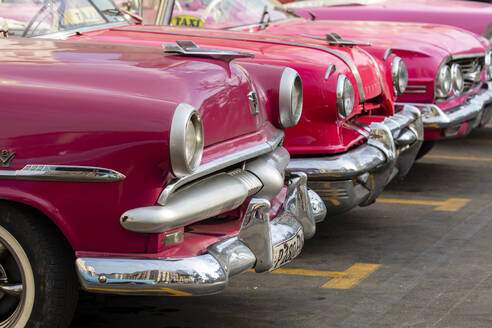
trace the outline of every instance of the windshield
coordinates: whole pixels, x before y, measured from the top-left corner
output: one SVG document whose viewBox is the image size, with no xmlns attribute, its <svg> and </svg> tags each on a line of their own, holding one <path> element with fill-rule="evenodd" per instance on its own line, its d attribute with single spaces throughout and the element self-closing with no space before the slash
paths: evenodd
<svg viewBox="0 0 492 328">
<path fill-rule="evenodd" d="M 275 0 L 175 0 L 172 18 L 170 23 L 174 26 L 207 27 L 212 28 L 230 28 L 242 26 L 267 24 L 273 22 L 284 20 L 294 16 L 285 10 L 279 2 Z M 167 2 L 172 4 L 172 1 Z"/>
<path fill-rule="evenodd" d="M 30 37 L 33 37 L 83 28 L 116 22 L 126 22 L 126 18 L 119 11 L 112 0 L 4 0 L 0 2 L 0 18 L 6 19 L 8 26 L 10 35 Z"/>
</svg>

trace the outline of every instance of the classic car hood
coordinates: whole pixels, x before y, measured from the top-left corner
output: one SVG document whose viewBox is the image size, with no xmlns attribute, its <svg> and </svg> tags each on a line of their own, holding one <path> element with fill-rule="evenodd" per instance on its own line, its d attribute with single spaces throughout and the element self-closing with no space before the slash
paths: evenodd
<svg viewBox="0 0 492 328">
<path fill-rule="evenodd" d="M 405 0 L 367 1 L 361 0 L 357 1 L 343 0 L 316 0 L 312 1 L 299 1 L 287 4 L 287 7 L 291 8 L 304 17 L 309 17 L 308 11 L 312 12 L 318 19 L 387 21 L 432 23 L 456 26 L 476 33 L 482 35 L 492 21 L 492 6 L 488 3 L 483 3 L 471 1 L 443 0 Z"/>
<path fill-rule="evenodd" d="M 164 54 L 162 50 L 149 47 L 142 47 L 108 44 L 97 44 L 65 41 L 43 41 L 31 39 L 29 48 L 23 41 L 23 47 L 17 46 L 21 39 L 11 38 L 1 41 L 9 45 L 0 49 L 2 63 L 9 63 L 8 70 L 4 69 L 0 78 L 0 84 L 21 85 L 32 88 L 41 88 L 47 92 L 57 92 L 57 90 L 69 90 L 75 95 L 92 96 L 104 96 L 115 101 L 119 98 L 123 101 L 130 99 L 137 104 L 134 113 L 129 115 L 138 121 L 139 113 L 149 108 L 158 109 L 153 114 L 157 120 L 152 122 L 152 116 L 146 115 L 141 118 L 149 120 L 148 124 L 155 126 L 159 121 L 170 122 L 177 104 L 182 103 L 190 104 L 199 110 L 203 120 L 206 146 L 257 131 L 264 124 L 264 116 L 252 116 L 247 95 L 251 90 L 251 85 L 247 76 L 240 67 L 216 60 L 191 58 L 179 58 Z M 108 105 L 108 109 L 118 116 L 117 107 Z M 162 124 L 161 132 L 168 131 L 169 126 Z M 128 114 L 121 117 L 128 119 Z M 37 81 L 34 86 L 31 81 Z"/>
<path fill-rule="evenodd" d="M 327 33 L 336 32 L 345 39 L 369 42 L 375 46 L 416 52 L 430 56 L 446 56 L 450 54 L 454 54 L 476 52 L 482 52 L 484 49 L 479 39 L 469 32 L 454 28 L 440 25 L 411 23 L 374 22 L 352 21 L 348 22 L 331 20 L 319 21 L 295 20 L 272 25 L 266 29 L 267 32 L 294 35 L 298 35 L 301 30 L 303 34 L 324 37 Z"/>
<path fill-rule="evenodd" d="M 170 36 L 182 35 L 185 40 L 188 35 L 193 35 L 211 39 L 215 38 L 216 42 L 207 40 L 207 44 L 212 44 L 220 48 L 254 52 L 274 58 L 286 58 L 286 50 L 289 46 L 291 53 L 293 48 L 297 48 L 296 52 L 301 52 L 304 44 L 306 49 L 313 49 L 309 46 L 319 47 L 322 52 L 328 52 L 343 61 L 351 68 L 356 68 L 359 74 L 364 93 L 366 99 L 370 99 L 380 95 L 382 91 L 381 80 L 372 57 L 359 49 L 344 47 L 330 47 L 323 41 L 297 36 L 290 36 L 234 31 L 235 32 L 221 30 L 203 29 L 180 27 L 156 26 L 137 26 L 126 27 L 134 32 L 142 31 L 142 35 L 121 35 L 124 28 L 84 34 L 81 38 L 96 41 L 104 39 L 105 42 L 112 42 L 160 46 L 159 38 L 150 41 L 148 34 L 150 30 L 162 34 L 160 39 L 171 39 Z M 279 43 L 284 44 L 284 47 L 268 47 L 268 52 L 265 52 L 266 47 L 263 41 L 272 41 L 271 44 Z M 246 40 L 249 42 L 224 42 L 224 40 L 235 40 L 239 41 Z M 319 64 L 318 58 L 310 58 L 313 63 Z M 253 45 L 256 40 L 258 42 L 255 47 Z M 309 57 L 303 59 L 309 61 Z M 147 34 L 145 38 L 143 33 Z"/>
<path fill-rule="evenodd" d="M 346 63 L 350 63 L 358 70 L 367 100 L 381 94 L 381 82 L 371 56 L 358 49 L 339 47 L 327 47 L 325 41 L 296 37 L 256 33 L 162 26 L 135 26 L 103 30 L 74 35 L 71 39 L 90 41 L 152 46 L 161 49 L 163 43 L 174 44 L 176 40 L 189 40 L 204 48 L 232 50 L 255 54 L 255 59 L 241 58 L 234 61 L 240 63 L 251 62 L 288 66 L 297 70 L 303 79 L 304 93 L 304 111 L 299 124 L 295 127 L 287 129 L 285 145 L 289 151 L 302 152 L 311 144 L 319 146 L 318 152 L 341 152 L 362 141 L 364 137 L 360 134 L 347 136 L 342 133 L 343 123 L 337 112 L 335 89 L 338 74 L 345 74 L 356 85 L 352 71 Z M 332 74 L 331 79 L 325 80 L 327 70 L 330 65 L 335 65 L 337 74 Z M 299 140 L 299 148 L 291 148 L 292 140 Z M 302 128 L 308 126 L 312 128 L 309 137 Z M 352 115 L 359 114 L 363 109 L 357 106 Z M 313 120 L 320 124 L 313 128 Z M 384 101 L 391 102 L 388 98 L 384 95 Z"/>
</svg>

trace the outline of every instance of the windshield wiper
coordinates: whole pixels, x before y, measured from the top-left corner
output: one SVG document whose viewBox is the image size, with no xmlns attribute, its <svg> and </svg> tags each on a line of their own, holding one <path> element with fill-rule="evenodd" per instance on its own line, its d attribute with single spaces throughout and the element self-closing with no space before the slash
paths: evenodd
<svg viewBox="0 0 492 328">
<path fill-rule="evenodd" d="M 127 15 L 134 19 L 140 23 L 144 22 L 143 21 L 143 18 L 140 16 L 123 9 L 119 8 L 108 8 L 110 9 L 105 9 L 100 11 L 101 13 L 106 15 L 107 14 L 115 16 L 118 16 Z"/>
<path fill-rule="evenodd" d="M 279 6 L 275 6 L 274 9 L 285 13 L 295 17 L 300 18 L 301 16 L 296 13 L 291 9 Z"/>
</svg>

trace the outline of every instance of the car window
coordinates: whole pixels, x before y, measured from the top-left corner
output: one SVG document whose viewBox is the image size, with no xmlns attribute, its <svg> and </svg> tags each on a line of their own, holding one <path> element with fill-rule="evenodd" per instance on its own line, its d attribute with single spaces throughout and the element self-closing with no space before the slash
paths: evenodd
<svg viewBox="0 0 492 328">
<path fill-rule="evenodd" d="M 114 22 L 122 22 L 126 21 L 124 15 L 120 13 L 114 3 L 110 0 L 8 0 L 9 2 L 4 1 L 0 3 L 0 18 L 6 19 L 9 29 L 9 34 L 19 36 L 34 37 L 86 27 L 94 26 Z"/>
<path fill-rule="evenodd" d="M 281 8 L 281 4 L 273 0 L 176 0 L 174 4 L 173 16 L 170 23 L 174 26 L 202 27 L 204 26 L 214 28 L 228 28 L 247 25 L 252 25 L 267 21 L 273 22 L 286 19 L 291 16 Z"/>
</svg>

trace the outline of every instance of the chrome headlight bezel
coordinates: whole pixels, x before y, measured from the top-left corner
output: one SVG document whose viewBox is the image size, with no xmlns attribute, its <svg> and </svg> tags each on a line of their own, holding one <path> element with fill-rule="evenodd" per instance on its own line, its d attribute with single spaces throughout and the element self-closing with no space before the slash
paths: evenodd
<svg viewBox="0 0 492 328">
<path fill-rule="evenodd" d="M 451 65 L 450 72 L 451 70 L 452 89 L 454 96 L 459 96 L 463 93 L 464 87 L 464 78 L 460 65 L 457 63 L 455 63 Z"/>
<path fill-rule="evenodd" d="M 295 126 L 299 121 L 302 114 L 303 102 L 303 88 L 302 81 L 297 71 L 291 68 L 285 68 L 282 73 L 279 89 L 279 117 L 281 128 L 287 128 Z"/>
<path fill-rule="evenodd" d="M 348 78 L 342 74 L 338 76 L 336 92 L 336 97 L 337 109 L 340 116 L 345 119 L 351 114 L 355 105 L 355 92 L 352 84 Z"/>
<path fill-rule="evenodd" d="M 408 85 L 408 71 L 404 62 L 400 57 L 394 57 L 392 64 L 392 79 L 395 96 L 398 96 L 404 93 Z"/>
<path fill-rule="evenodd" d="M 449 65 L 445 64 L 440 67 L 436 77 L 436 89 L 435 87 L 436 92 L 436 96 L 440 98 L 445 98 L 451 95 L 452 87 L 451 70 Z"/>
<path fill-rule="evenodd" d="M 185 176 L 194 172 L 200 164 L 203 153 L 204 145 L 204 141 L 203 124 L 199 113 L 193 106 L 182 103 L 177 106 L 174 114 L 171 125 L 169 145 L 171 166 L 173 174 L 177 177 Z"/>
</svg>

